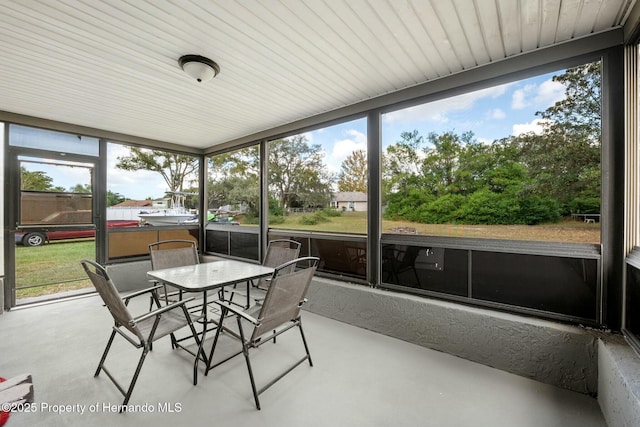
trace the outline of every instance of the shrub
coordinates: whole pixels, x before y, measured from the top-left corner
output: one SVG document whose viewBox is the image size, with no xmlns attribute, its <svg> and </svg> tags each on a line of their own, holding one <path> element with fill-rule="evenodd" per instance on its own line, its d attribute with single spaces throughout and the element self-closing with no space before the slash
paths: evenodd
<svg viewBox="0 0 640 427">
<path fill-rule="evenodd" d="M 517 224 L 522 223 L 519 217 L 520 210 L 517 199 L 511 195 L 504 193 L 495 193 L 487 189 L 482 189 L 469 196 L 460 210 L 460 222 L 468 224 Z"/>
<path fill-rule="evenodd" d="M 466 200 L 464 196 L 457 194 L 448 194 L 438 198 L 427 205 L 423 205 L 417 209 L 416 216 L 418 221 L 422 223 L 440 224 L 456 222 L 459 216 L 459 210 Z"/>
<path fill-rule="evenodd" d="M 560 217 L 560 208 L 558 202 L 552 199 L 536 196 L 531 196 L 520 199 L 520 218 L 524 224 L 533 225 L 548 222 L 556 222 Z"/>
<path fill-rule="evenodd" d="M 419 189 L 413 188 L 406 192 L 393 194 L 389 197 L 388 204 L 384 214 L 385 219 L 405 219 L 411 221 L 419 222 L 420 221 L 418 213 L 421 208 L 432 202 L 435 198 L 434 196 Z"/>
<path fill-rule="evenodd" d="M 302 215 L 299 219 L 299 223 L 303 225 L 314 225 L 318 224 L 318 219 L 316 215 L 310 215 L 312 216 L 306 215 Z"/>
<path fill-rule="evenodd" d="M 282 224 L 286 221 L 285 220 L 284 216 L 280 215 L 269 215 L 269 223 L 272 224 Z"/>
<path fill-rule="evenodd" d="M 326 215 L 325 211 L 319 210 L 315 212 L 314 211 L 313 217 L 315 217 L 316 218 L 318 222 L 324 222 L 328 221 L 328 215 Z"/>
<path fill-rule="evenodd" d="M 284 214 L 283 209 L 278 200 L 270 196 L 268 206 L 269 204 L 269 211 L 270 215 L 279 216 L 283 216 Z"/>
<path fill-rule="evenodd" d="M 567 210 L 571 213 L 600 213 L 600 197 L 594 196 L 591 197 L 587 196 L 580 196 L 574 198 L 567 203 Z"/>
<path fill-rule="evenodd" d="M 342 216 L 342 211 L 336 210 L 338 209 L 326 209 L 322 211 L 326 217 L 338 217 Z"/>
<path fill-rule="evenodd" d="M 244 221 L 243 222 L 244 224 L 257 225 L 259 224 L 259 216 L 246 214 L 244 217 Z"/>
</svg>

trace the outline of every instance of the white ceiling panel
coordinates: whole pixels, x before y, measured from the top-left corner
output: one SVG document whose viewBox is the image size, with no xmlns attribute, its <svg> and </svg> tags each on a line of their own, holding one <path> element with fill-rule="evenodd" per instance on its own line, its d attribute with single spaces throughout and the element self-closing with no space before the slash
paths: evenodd
<svg viewBox="0 0 640 427">
<path fill-rule="evenodd" d="M 560 0 L 545 0 L 547 1 L 542 1 L 539 21 L 540 25 L 539 34 L 539 47 L 545 47 L 553 44 L 557 36 L 558 23 L 562 1 Z"/>
<path fill-rule="evenodd" d="M 202 149 L 336 109 L 525 52 L 621 26 L 633 0 L 230 0 L 0 0 L 0 110 Z M 211 82 L 199 83 L 190 79 L 178 66 L 178 57 L 187 54 L 203 55 L 219 63 L 222 72 Z"/>
</svg>

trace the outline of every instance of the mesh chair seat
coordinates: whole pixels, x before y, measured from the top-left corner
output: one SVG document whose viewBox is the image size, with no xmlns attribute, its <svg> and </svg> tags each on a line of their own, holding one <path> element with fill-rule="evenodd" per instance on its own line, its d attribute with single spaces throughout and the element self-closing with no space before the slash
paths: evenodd
<svg viewBox="0 0 640 427">
<path fill-rule="evenodd" d="M 165 312 L 162 317 L 162 321 L 156 325 L 156 318 L 154 317 L 144 319 L 136 323 L 136 324 L 143 336 L 149 336 L 155 325 L 156 327 L 153 337 L 155 341 L 163 337 L 171 334 L 185 327 L 189 321 L 195 321 L 199 319 L 199 316 L 194 318 L 190 315 L 190 319 L 187 318 L 182 310 L 170 310 L 172 311 Z"/>
</svg>

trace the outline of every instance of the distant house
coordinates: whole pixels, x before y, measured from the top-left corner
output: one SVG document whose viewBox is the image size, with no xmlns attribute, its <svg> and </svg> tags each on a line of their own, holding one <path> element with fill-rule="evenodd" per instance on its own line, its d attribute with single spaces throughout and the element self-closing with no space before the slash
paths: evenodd
<svg viewBox="0 0 640 427">
<path fill-rule="evenodd" d="M 363 192 L 338 192 L 333 194 L 331 202 L 331 207 L 333 208 L 345 210 L 350 211 L 359 211 L 363 212 L 367 211 L 367 194 Z"/>
<path fill-rule="evenodd" d="M 117 208 L 126 207 L 151 207 L 152 205 L 152 201 L 150 200 L 126 200 L 122 202 L 113 206 L 114 207 L 119 207 Z"/>
</svg>

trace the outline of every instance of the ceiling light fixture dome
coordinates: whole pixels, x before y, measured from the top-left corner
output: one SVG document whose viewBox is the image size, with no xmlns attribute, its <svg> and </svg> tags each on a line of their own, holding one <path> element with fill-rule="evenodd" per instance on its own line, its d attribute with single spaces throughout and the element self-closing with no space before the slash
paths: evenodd
<svg viewBox="0 0 640 427">
<path fill-rule="evenodd" d="M 178 61 L 181 68 L 190 76 L 200 82 L 205 82 L 212 79 L 220 72 L 220 68 L 217 63 L 208 58 L 198 55 L 185 55 L 180 57 Z"/>
</svg>

